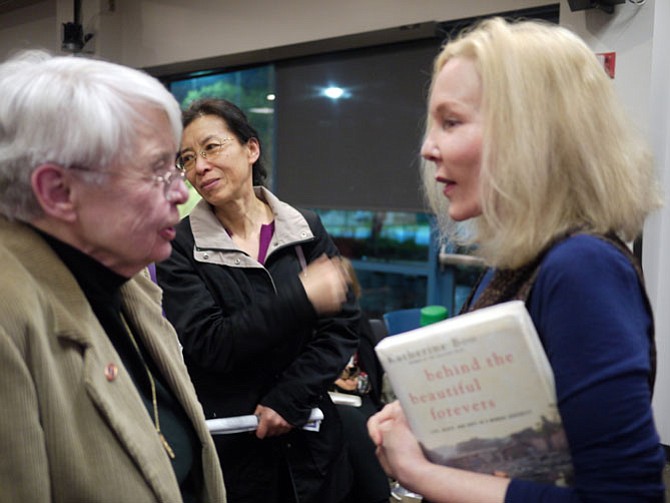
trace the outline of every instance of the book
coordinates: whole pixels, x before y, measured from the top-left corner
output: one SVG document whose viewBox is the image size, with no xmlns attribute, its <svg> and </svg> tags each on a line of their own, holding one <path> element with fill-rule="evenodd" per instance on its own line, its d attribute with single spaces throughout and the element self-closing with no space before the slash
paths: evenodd
<svg viewBox="0 0 670 503">
<path fill-rule="evenodd" d="M 435 463 L 483 473 L 565 485 L 571 480 L 572 468 L 568 446 L 557 405 L 553 373 L 532 321 L 522 301 L 511 301 L 475 311 L 383 339 L 375 349 L 412 430 L 428 459 Z"/>
<path fill-rule="evenodd" d="M 259 422 L 258 416 L 251 414 L 231 417 L 206 420 L 207 427 L 212 435 L 223 434 L 229 434 L 256 430 Z M 303 430 L 312 431 L 319 431 L 320 425 L 324 417 L 323 412 L 318 408 L 313 408 L 307 423 L 301 427 Z"/>
</svg>

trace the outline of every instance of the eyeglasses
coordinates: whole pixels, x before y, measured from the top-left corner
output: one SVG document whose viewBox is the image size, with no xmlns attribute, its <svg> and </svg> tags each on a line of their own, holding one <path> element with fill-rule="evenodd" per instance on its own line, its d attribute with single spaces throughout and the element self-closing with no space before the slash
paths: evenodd
<svg viewBox="0 0 670 503">
<path fill-rule="evenodd" d="M 203 149 L 198 152 L 188 151 L 178 155 L 176 159 L 176 167 L 181 171 L 187 172 L 193 169 L 197 162 L 197 156 L 199 155 L 204 159 L 213 159 L 222 153 L 225 144 L 233 140 L 232 136 L 220 139 L 218 138 L 212 138 L 205 144 Z"/>
<path fill-rule="evenodd" d="M 178 186 L 180 181 L 184 181 L 185 177 L 185 173 L 178 169 L 171 168 L 170 170 L 161 175 L 156 174 L 146 178 L 152 179 L 156 183 L 162 183 L 165 197 L 168 202 L 172 202 L 174 193 Z"/>
<path fill-rule="evenodd" d="M 92 173 L 96 173 L 119 176 L 124 176 L 139 181 L 150 181 L 157 185 L 162 184 L 165 198 L 168 202 L 172 202 L 174 198 L 173 196 L 179 184 L 180 179 L 183 183 L 186 174 L 182 171 L 173 167 L 169 169 L 162 174 L 156 174 L 136 177 L 113 171 L 100 171 L 91 169 L 86 167 L 73 165 L 68 168 L 70 169 Z"/>
</svg>

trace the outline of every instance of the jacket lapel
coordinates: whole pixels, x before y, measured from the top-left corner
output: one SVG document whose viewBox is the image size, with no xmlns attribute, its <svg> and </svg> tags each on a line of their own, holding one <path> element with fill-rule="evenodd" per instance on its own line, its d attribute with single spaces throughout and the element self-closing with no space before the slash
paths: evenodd
<svg viewBox="0 0 670 503">
<path fill-rule="evenodd" d="M 106 335 L 98 325 L 99 330 L 92 327 L 94 337 L 100 340 L 94 345 L 89 347 L 84 354 L 85 386 L 90 398 L 95 404 L 103 417 L 127 451 L 157 496 L 159 500 L 169 499 L 170 495 L 180 494 L 170 462 L 158 437 L 152 420 L 148 413 L 130 376 Z M 110 366 L 115 366 L 118 372 L 114 378 L 110 379 Z M 154 436 L 154 441 L 149 439 Z"/>
<path fill-rule="evenodd" d="M 124 313 L 129 324 L 143 343 L 159 369 L 163 378 L 189 418 L 201 444 L 202 469 L 205 476 L 205 493 L 217 494 L 218 489 L 215 485 L 209 486 L 208 484 L 221 478 L 220 466 L 211 436 L 206 426 L 204 413 L 201 405 L 196 398 L 196 393 L 183 360 L 176 332 L 164 317 L 160 308 L 161 291 L 151 280 L 138 274 L 134 279 L 122 287 Z"/>
<path fill-rule="evenodd" d="M 74 277 L 44 240 L 28 226 L 12 224 L 2 219 L 0 223 L 0 232 L 7 247 L 23 258 L 24 263 L 40 286 L 42 294 L 49 299 L 53 309 L 54 334 L 58 339 L 79 345 L 82 349 L 84 386 L 88 395 L 100 412 L 103 419 L 113 431 L 160 500 L 164 501 L 180 492 L 170 462 L 157 435 L 154 442 L 147 438 L 147 432 L 154 432 L 155 428 L 135 387 L 118 354 L 97 319 Z"/>
</svg>

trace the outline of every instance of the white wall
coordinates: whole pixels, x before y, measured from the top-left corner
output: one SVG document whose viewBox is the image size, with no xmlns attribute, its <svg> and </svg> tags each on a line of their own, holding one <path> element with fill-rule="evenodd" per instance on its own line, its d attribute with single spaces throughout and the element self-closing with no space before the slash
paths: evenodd
<svg viewBox="0 0 670 503">
<path fill-rule="evenodd" d="M 115 12 L 109 12 L 109 0 L 83 0 L 82 20 L 85 31 L 97 34 L 87 47 L 100 57 L 136 67 L 153 67 L 254 51 L 261 51 L 277 47 L 433 21 L 444 21 L 549 4 L 551 0 L 329 0 L 116 0 Z M 561 0 L 561 24 L 581 35 L 596 52 L 616 51 L 617 55 L 615 84 L 634 121 L 631 127 L 639 127 L 652 141 L 662 182 L 670 199 L 670 61 L 666 53 L 670 44 L 670 2 L 666 0 L 648 0 L 640 7 L 628 2 L 617 7 L 613 16 L 595 10 L 570 12 L 567 0 Z M 659 368 L 654 405 L 663 443 L 670 446 L 670 231 L 670 208 L 666 208 L 651 218 L 645 229 L 643 260 L 650 296 L 655 309 Z M 0 59 L 16 48 L 37 46 L 59 52 L 61 24 L 73 20 L 73 0 L 52 0 L 0 15 Z"/>
<path fill-rule="evenodd" d="M 617 6 L 615 13 L 611 15 L 595 9 L 587 11 L 572 12 L 567 8 L 561 10 L 560 24 L 570 29 L 581 36 L 595 52 L 616 52 L 616 72 L 614 83 L 618 92 L 627 106 L 637 127 L 646 134 L 649 129 L 650 98 L 649 92 L 651 68 L 652 41 L 654 18 L 654 0 L 648 0 L 644 6 L 638 6 L 628 3 Z"/>
<path fill-rule="evenodd" d="M 551 0 L 481 0 L 475 1 L 449 0 L 423 0 L 419 1 L 395 0 L 226 0 L 117 0 L 117 15 L 123 18 L 121 62 L 132 66 L 145 67 L 263 49 L 429 21 L 442 21 L 551 3 Z"/>
<path fill-rule="evenodd" d="M 560 23 L 582 36 L 596 52 L 616 51 L 616 68 L 615 85 L 635 122 L 630 127 L 637 127 L 650 139 L 655 154 L 659 176 L 666 195 L 666 207 L 652 216 L 645 226 L 643 241 L 643 265 L 648 292 L 655 312 L 658 371 L 653 405 L 658 426 L 663 444 L 670 445 L 670 208 L 670 90 L 670 62 L 667 51 L 670 46 L 670 3 L 666 0 L 648 0 L 644 5 L 639 6 L 629 3 L 617 7 L 615 14 L 611 16 L 598 11 L 574 12 L 562 8 Z"/>
<path fill-rule="evenodd" d="M 54 2 L 45 1 L 0 15 L 0 59 L 4 59 L 11 53 L 20 49 L 35 48 L 44 48 L 55 49 L 55 44 L 58 39 L 58 28 L 55 21 L 56 11 L 56 6 Z"/>
<path fill-rule="evenodd" d="M 464 2 L 460 0 L 425 0 L 408 2 L 404 0 L 284 0 L 128 0 L 82 0 L 82 17 L 85 31 L 97 34 L 87 47 L 100 57 L 136 67 L 150 67 L 197 59 L 240 53 L 430 21 L 441 21 L 550 4 L 553 0 L 481 0 Z M 73 21 L 73 0 L 50 0 L 0 16 L 0 58 L 18 45 L 42 47 L 57 53 L 60 49 L 60 33 L 62 23 Z M 110 3 L 115 4 L 114 12 L 110 12 Z"/>
<path fill-rule="evenodd" d="M 659 174 L 666 196 L 666 205 L 663 210 L 648 221 L 645 230 L 644 252 L 643 256 L 647 283 L 655 312 L 659 370 L 654 401 L 657 423 L 664 445 L 670 445 L 670 59 L 667 52 L 670 47 L 670 3 L 666 0 L 656 0 L 654 22 L 652 27 L 653 41 L 651 76 L 649 95 L 651 109 L 649 118 L 650 130 L 650 138 L 655 152 Z"/>
</svg>

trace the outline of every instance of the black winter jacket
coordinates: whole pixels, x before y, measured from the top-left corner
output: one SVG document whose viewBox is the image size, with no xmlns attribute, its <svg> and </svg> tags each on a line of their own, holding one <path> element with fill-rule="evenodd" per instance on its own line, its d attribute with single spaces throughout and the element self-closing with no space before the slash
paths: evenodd
<svg viewBox="0 0 670 503">
<path fill-rule="evenodd" d="M 268 202 L 275 215 L 275 230 L 264 265 L 237 248 L 204 200 L 179 224 L 171 258 L 157 265 L 157 279 L 164 292 L 164 311 L 177 330 L 186 363 L 207 418 L 252 414 L 258 403 L 273 409 L 296 428 L 281 438 L 282 447 L 271 451 L 285 453 L 299 503 L 312 501 L 317 495 L 320 503 L 340 501 L 342 494 L 330 494 L 332 500 L 319 493 L 322 482 L 330 478 L 336 480 L 337 490 L 329 489 L 329 493 L 346 493 L 348 464 L 344 462 L 339 417 L 326 392 L 357 348 L 356 328 L 360 313 L 352 294 L 338 316 L 319 318 L 307 297 L 298 276 L 302 267 L 301 254 L 307 264 L 324 254 L 334 257 L 338 251 L 315 213 L 297 210 L 279 200 L 265 189 L 257 189 L 257 195 Z M 325 418 L 318 433 L 300 430 L 313 407 L 322 408 Z M 248 484 L 259 483 L 250 470 Z M 221 458 L 242 453 L 218 452 Z M 235 477 L 246 479 L 244 471 L 236 471 Z M 232 477 L 226 477 L 226 464 L 222 460 L 227 486 Z"/>
</svg>

